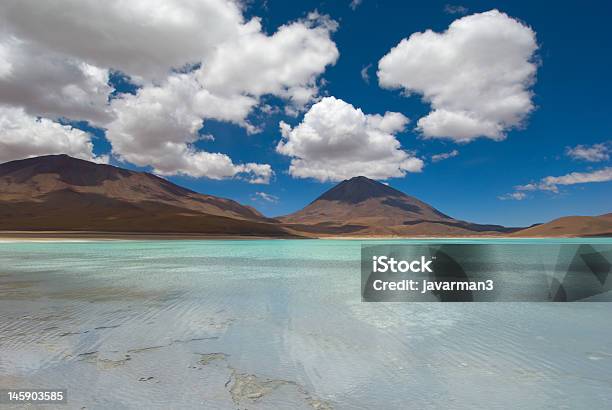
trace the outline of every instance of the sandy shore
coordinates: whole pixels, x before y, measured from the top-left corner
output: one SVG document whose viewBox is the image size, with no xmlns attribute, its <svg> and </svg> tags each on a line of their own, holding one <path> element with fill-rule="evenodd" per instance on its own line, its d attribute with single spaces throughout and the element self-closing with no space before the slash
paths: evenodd
<svg viewBox="0 0 612 410">
<path fill-rule="evenodd" d="M 66 241 L 73 240 L 77 241 L 96 240 L 164 240 L 223 240 L 276 239 L 280 239 L 275 237 L 250 236 L 244 235 L 221 235 L 201 234 L 179 233 L 143 233 L 121 232 L 78 231 L 0 231 L 0 241 L 5 240 L 44 241 Z"/>
</svg>

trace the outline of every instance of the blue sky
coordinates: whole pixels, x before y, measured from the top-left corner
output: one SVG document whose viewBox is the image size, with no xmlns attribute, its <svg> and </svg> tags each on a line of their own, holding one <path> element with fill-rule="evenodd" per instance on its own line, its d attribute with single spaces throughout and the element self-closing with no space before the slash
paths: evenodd
<svg viewBox="0 0 612 410">
<path fill-rule="evenodd" d="M 301 19 L 314 9 L 338 22 L 338 28 L 329 35 L 340 53 L 334 65 L 329 64 L 317 79 L 325 81 L 319 88 L 319 97 L 332 96 L 360 109 L 367 114 L 401 113 L 411 120 L 404 131 L 393 133 L 403 148 L 424 161 L 423 171 L 386 179 L 391 185 L 430 204 L 452 217 L 475 222 L 523 226 L 567 215 L 593 215 L 612 212 L 612 181 L 556 185 L 552 188 L 515 190 L 515 186 L 538 183 L 543 177 L 562 176 L 575 172 L 589 174 L 611 166 L 609 158 L 587 161 L 584 157 L 568 155 L 568 147 L 607 144 L 612 138 L 612 118 L 609 100 L 612 90 L 609 76 L 612 71 L 612 38 L 607 27 L 612 5 L 605 1 L 559 2 L 505 1 L 465 1 L 452 4 L 454 13 L 449 13 L 448 1 L 396 2 L 364 0 L 353 9 L 347 1 L 269 1 L 264 3 L 252 2 L 243 11 L 246 20 L 256 15 L 261 18 L 262 32 L 271 35 L 283 24 Z M 431 106 L 417 92 L 407 96 L 398 89 L 381 88 L 376 73 L 379 60 L 401 41 L 412 34 L 430 29 L 443 33 L 454 20 L 495 8 L 535 31 L 538 47 L 533 59 L 538 65 L 534 84 L 530 88 L 535 109 L 524 118 L 520 127 L 509 127 L 504 130 L 506 139 L 476 138 L 467 143 L 441 138 L 426 139 L 416 127 L 417 121 L 431 112 Z M 256 109 L 249 113 L 249 121 L 261 128 L 260 132 L 248 133 L 243 125 L 207 118 L 199 134 L 214 136 L 214 140 L 205 139 L 195 142 L 196 149 L 226 154 L 237 164 L 255 163 L 269 164 L 274 172 L 269 184 L 251 184 L 240 178 L 217 180 L 202 177 L 167 175 L 168 180 L 200 192 L 227 197 L 252 205 L 267 215 L 282 215 L 298 210 L 337 182 L 292 177 L 288 172 L 292 158 L 275 151 L 281 137 L 279 122 L 284 121 L 294 128 L 304 120 L 304 111 L 295 116 L 285 114 L 282 110 L 288 102 L 276 96 L 262 95 L 259 102 L 279 107 L 280 112 L 265 114 Z M 108 154 L 112 148 L 101 126 L 96 129 L 81 121 L 67 119 L 63 121 L 93 134 L 94 154 Z M 134 92 L 132 85 L 115 75 L 111 82 L 118 92 Z M 111 158 L 111 163 L 127 168 L 149 170 L 153 168 Z M 458 155 L 438 162 L 431 162 L 431 155 L 458 151 Z M 522 192 L 523 200 L 499 199 L 512 192 Z M 363 79 L 362 70 L 368 66 L 369 82 Z"/>
<path fill-rule="evenodd" d="M 543 2 L 507 1 L 503 2 L 460 2 L 471 14 L 496 8 L 529 24 L 537 33 L 541 63 L 534 88 L 537 109 L 529 118 L 525 129 L 509 131 L 506 141 L 478 140 L 464 146 L 442 141 L 424 141 L 410 129 L 399 138 L 403 146 L 424 153 L 437 153 L 460 149 L 460 156 L 426 166 L 422 173 L 388 180 L 391 185 L 430 204 L 455 217 L 476 222 L 512 225 L 526 225 L 572 214 L 590 215 L 611 212 L 612 184 L 607 182 L 568 187 L 562 194 L 539 193 L 524 201 L 503 201 L 496 198 L 516 186 L 550 175 L 561 175 L 574 171 L 583 171 L 598 165 L 576 161 L 564 155 L 566 146 L 597 143 L 612 139 L 612 118 L 609 100 L 612 90 L 609 75 L 612 71 L 612 39 L 604 19 L 612 12 L 609 2 L 562 2 L 552 6 Z M 334 37 L 341 54 L 337 64 L 326 71 L 328 94 L 344 99 L 370 113 L 401 112 L 413 119 L 427 113 L 429 107 L 417 96 L 403 98 L 399 92 L 381 89 L 376 83 L 375 68 L 378 61 L 389 49 L 411 33 L 428 29 L 443 31 L 457 16 L 444 13 L 445 2 L 389 2 L 365 0 L 354 12 L 344 2 L 268 2 L 267 10 L 255 8 L 271 31 L 284 22 L 297 18 L 314 7 L 340 21 L 340 27 Z M 198 191 L 231 197 L 242 202 L 249 202 L 268 215 L 286 214 L 301 208 L 334 184 L 293 178 L 285 173 L 290 161 L 274 152 L 275 144 L 280 138 L 276 119 L 271 119 L 263 134 L 248 137 L 239 127 L 215 127 L 222 151 L 244 160 L 265 160 L 273 165 L 277 175 L 269 186 L 255 187 L 244 182 L 199 180 L 188 178 L 169 178 Z M 254 191 L 261 191 L 279 197 L 277 204 L 251 199 Z M 361 80 L 360 69 L 372 63 L 370 85 Z"/>
</svg>

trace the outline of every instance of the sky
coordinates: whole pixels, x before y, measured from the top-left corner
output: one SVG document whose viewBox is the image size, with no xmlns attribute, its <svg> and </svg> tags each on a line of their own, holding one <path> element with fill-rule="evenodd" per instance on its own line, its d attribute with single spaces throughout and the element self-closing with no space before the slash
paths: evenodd
<svg viewBox="0 0 612 410">
<path fill-rule="evenodd" d="M 63 153 L 89 160 L 154 173 L 195 191 L 231 198 L 252 206 L 271 217 L 297 211 L 338 182 L 359 174 L 374 178 L 420 199 L 455 218 L 480 223 L 525 226 L 567 215 L 596 215 L 612 212 L 612 111 L 611 107 L 612 37 L 607 26 L 612 4 L 606 1 L 541 2 L 525 1 L 319 1 L 135 0 L 131 2 L 83 0 L 9 0 L 0 5 L 0 162 L 40 155 Z"/>
</svg>

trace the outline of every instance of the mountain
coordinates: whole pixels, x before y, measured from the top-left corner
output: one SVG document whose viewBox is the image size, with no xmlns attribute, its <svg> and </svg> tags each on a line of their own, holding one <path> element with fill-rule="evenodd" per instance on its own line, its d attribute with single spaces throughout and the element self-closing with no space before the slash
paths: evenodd
<svg viewBox="0 0 612 410">
<path fill-rule="evenodd" d="M 0 164 L 0 231 L 56 231 L 149 234 L 175 234 L 266 237 L 387 236 L 451 236 L 506 235 L 518 237 L 612 236 L 612 214 L 591 217 L 571 216 L 523 229 L 507 228 L 497 225 L 480 225 L 455 219 L 427 204 L 389 186 L 362 176 L 343 181 L 296 213 L 275 219 L 267 218 L 253 208 L 228 199 L 197 193 L 149 173 L 132 171 L 108 165 L 94 163 L 62 155 L 50 155 Z"/>
<path fill-rule="evenodd" d="M 423 202 L 391 187 L 363 176 L 358 176 L 340 183 L 323 194 L 303 209 L 297 212 L 278 219 L 294 230 L 324 235 L 390 236 L 439 235 L 456 235 L 499 234 L 514 231 L 497 225 L 479 225 L 454 219 Z"/>
<path fill-rule="evenodd" d="M 530 227 L 513 233 L 512 236 L 525 237 L 542 237 L 579 236 L 584 237 L 605 236 L 612 237 L 612 213 L 608 213 L 600 216 L 571 216 L 559 218 L 547 223 Z"/>
<path fill-rule="evenodd" d="M 164 179 L 148 173 L 131 171 L 113 166 L 93 163 L 63 155 L 49 155 L 0 164 L 0 230 L 38 231 L 45 230 L 159 233 L 193 233 L 227 235 L 272 236 L 286 236 L 290 234 L 274 220 L 265 217 L 253 208 L 242 205 L 232 200 L 197 193 L 174 184 Z"/>
</svg>

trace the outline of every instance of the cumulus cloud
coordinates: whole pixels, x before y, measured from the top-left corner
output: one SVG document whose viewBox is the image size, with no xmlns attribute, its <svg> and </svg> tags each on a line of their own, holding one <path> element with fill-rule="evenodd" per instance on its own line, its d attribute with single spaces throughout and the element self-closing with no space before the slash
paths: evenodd
<svg viewBox="0 0 612 410">
<path fill-rule="evenodd" d="M 311 178 L 321 181 L 339 181 L 358 175 L 362 175 L 377 179 L 386 179 L 392 177 L 403 177 L 408 172 L 421 172 L 424 162 L 408 151 L 403 150 L 395 134 L 404 130 L 409 121 L 404 115 L 394 112 L 388 112 L 383 115 L 375 114 L 364 114 L 361 109 L 356 108 L 340 99 L 332 97 L 326 97 L 311 107 L 300 124 L 292 128 L 284 122 L 280 123 L 282 139 L 277 146 L 276 151 L 292 158 L 289 173 L 295 178 Z"/>
<path fill-rule="evenodd" d="M 51 0 L 43 2 L 32 0 L 6 0 L 0 10 L 0 55 L 2 61 L 0 65 L 0 102 L 23 107 L 32 115 L 88 121 L 100 126 L 113 119 L 107 104 L 109 94 L 114 90 L 108 84 L 109 69 L 122 71 L 141 83 L 151 80 L 163 80 L 172 69 L 200 62 L 216 51 L 219 44 L 260 30 L 258 20 L 245 21 L 237 2 L 222 0 L 136 0 L 127 2 L 120 0 L 97 1 L 93 0 Z"/>
<path fill-rule="evenodd" d="M 109 93 L 113 90 L 108 84 L 108 71 L 78 60 L 45 50 L 40 47 L 12 37 L 4 37 L 0 36 L 0 86 L 0 103 L 9 104 L 22 107 L 31 115 L 54 118 L 69 117 L 89 121 L 97 125 L 103 124 L 111 118 L 107 103 Z"/>
<path fill-rule="evenodd" d="M 108 162 L 108 156 L 97 157 L 93 152 L 93 145 L 91 141 L 91 135 L 81 130 L 43 118 L 37 118 L 27 114 L 23 108 L 0 106 L 0 162 L 8 161 L 42 155 L 55 154 L 66 154 L 83 159 L 98 162 Z"/>
<path fill-rule="evenodd" d="M 432 107 L 432 111 L 417 122 L 417 129 L 427 138 L 447 138 L 460 142 L 468 142 L 478 137 L 485 137 L 495 140 L 505 139 L 507 130 L 521 126 L 529 113 L 534 109 L 530 87 L 534 84 L 537 66 L 533 59 L 538 48 L 535 32 L 529 27 L 497 10 L 492 10 L 484 13 L 475 14 L 455 20 L 444 33 L 437 33 L 430 30 L 415 33 L 403 40 L 379 61 L 378 72 L 379 84 L 385 88 L 401 88 L 407 96 L 412 93 L 420 94 Z"/>
<path fill-rule="evenodd" d="M 610 147 L 610 143 L 600 143 L 598 144 L 594 144 L 590 146 L 584 145 L 578 145 L 574 147 L 568 147 L 566 150 L 566 155 L 576 160 L 580 160 L 590 162 L 597 162 L 606 161 L 610 159 L 610 153 L 612 150 Z"/>
<path fill-rule="evenodd" d="M 287 111 L 298 113 L 318 98 L 321 75 L 340 55 L 330 35 L 337 29 L 337 22 L 314 11 L 304 18 L 281 26 L 271 36 L 264 32 L 259 18 L 244 19 L 242 5 L 232 0 L 111 0 L 103 2 L 91 0 L 50 0 L 43 3 L 30 0 L 7 0 L 0 10 L 0 103 L 22 108 L 31 115 L 57 119 L 86 120 L 106 130 L 113 152 L 119 159 L 141 166 L 152 166 L 155 172 L 165 175 L 183 174 L 198 177 L 222 178 L 243 177 L 254 183 L 267 183 L 273 174 L 269 164 L 235 163 L 226 154 L 200 151 L 196 144 L 202 137 L 214 141 L 214 136 L 199 137 L 199 132 L 205 120 L 212 119 L 234 123 L 253 133 L 260 129 L 247 120 L 264 95 L 273 95 L 285 101 Z M 109 99 L 113 89 L 108 83 L 110 70 L 118 70 L 140 86 L 135 94 L 118 94 Z"/>
<path fill-rule="evenodd" d="M 457 150 L 452 150 L 452 151 L 444 153 L 436 154 L 431 156 L 431 161 L 435 163 L 444 160 L 455 157 L 459 155 L 459 151 Z"/>
<path fill-rule="evenodd" d="M 255 20 L 245 21 L 237 2 L 222 0 L 107 0 L 103 1 L 93 0 L 5 0 L 0 13 L 1 24 L 16 37 L 50 51 L 72 57 L 100 67 L 108 67 L 144 78 L 163 78 L 171 68 L 177 68 L 189 63 L 199 62 L 215 50 L 219 44 L 259 30 Z"/>
<path fill-rule="evenodd" d="M 241 94 L 257 97 L 267 94 L 271 94 L 287 99 L 296 106 L 301 108 L 315 97 L 318 92 L 316 81 L 317 77 L 324 72 L 328 65 L 335 63 L 339 55 L 336 45 L 330 38 L 330 33 L 336 30 L 338 24 L 326 17 L 313 12 L 305 19 L 281 26 L 273 35 L 269 36 L 262 32 L 258 20 L 252 23 L 258 29 L 249 35 L 242 36 L 235 41 L 220 45 L 196 74 L 201 84 L 212 93 L 223 96 Z"/>
<path fill-rule="evenodd" d="M 113 153 L 123 160 L 142 166 L 152 165 L 157 173 L 166 175 L 183 174 L 197 177 L 206 176 L 214 179 L 229 178 L 241 173 L 250 173 L 252 183 L 268 183 L 272 173 L 268 164 L 254 164 L 236 165 L 225 155 L 199 151 L 194 147 L 205 119 L 213 119 L 236 123 L 251 132 L 257 131 L 256 127 L 247 121 L 248 115 L 259 102 L 262 95 L 271 94 L 286 98 L 292 105 L 301 107 L 317 94 L 316 77 L 339 56 L 330 34 L 336 24 L 323 16 L 312 14 L 306 19 L 283 26 L 271 37 L 259 32 L 233 43 L 220 45 L 207 64 L 191 72 L 170 75 L 163 84 L 145 86 L 135 94 L 113 100 L 111 105 L 116 119 L 108 125 L 107 136 L 113 147 Z"/>
<path fill-rule="evenodd" d="M 197 150 L 194 145 L 200 139 L 211 139 L 208 135 L 200 136 L 199 131 L 203 125 L 203 117 L 222 119 L 228 121 L 241 122 L 255 102 L 252 98 L 241 96 L 226 99 L 212 95 L 206 90 L 199 87 L 192 74 L 178 74 L 168 78 L 167 82 L 162 86 L 149 86 L 140 89 L 136 95 L 126 95 L 122 98 L 113 100 L 112 107 L 117 116 L 115 120 L 108 125 L 107 136 L 113 147 L 113 152 L 119 159 L 141 166 L 152 166 L 155 172 L 161 175 L 170 175 L 181 174 L 196 177 L 207 177 L 213 179 L 230 178 L 248 173 L 251 183 L 268 183 L 272 173 L 271 166 L 264 164 L 234 164 L 228 155 L 217 153 L 211 153 Z"/>
</svg>

